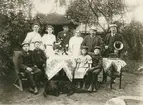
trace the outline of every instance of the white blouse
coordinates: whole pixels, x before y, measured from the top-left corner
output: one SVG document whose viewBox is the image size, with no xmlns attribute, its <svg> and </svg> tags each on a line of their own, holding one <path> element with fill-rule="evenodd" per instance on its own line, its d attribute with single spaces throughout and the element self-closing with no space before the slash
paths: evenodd
<svg viewBox="0 0 143 105">
<path fill-rule="evenodd" d="M 42 38 L 42 41 L 43 45 L 52 45 L 52 47 L 55 41 L 56 43 L 56 39 L 55 35 L 51 34 L 52 35 L 46 34 L 44 34 Z"/>
<path fill-rule="evenodd" d="M 75 58 L 79 56 L 80 54 L 80 50 L 81 44 L 83 40 L 83 38 L 82 37 L 78 37 L 74 36 L 70 39 L 69 44 L 69 52 L 71 52 L 72 56 L 76 57 Z"/>
<path fill-rule="evenodd" d="M 39 41 L 42 42 L 42 38 L 40 34 L 36 32 L 29 32 L 26 37 L 24 41 L 22 41 L 30 44 L 30 50 L 34 50 L 35 46 L 34 48 L 34 43 L 35 41 Z"/>
</svg>

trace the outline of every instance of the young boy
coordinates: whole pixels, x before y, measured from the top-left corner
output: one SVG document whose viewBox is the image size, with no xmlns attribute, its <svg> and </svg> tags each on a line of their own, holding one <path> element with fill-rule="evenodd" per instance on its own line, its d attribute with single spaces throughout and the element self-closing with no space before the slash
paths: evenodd
<svg viewBox="0 0 143 105">
<path fill-rule="evenodd" d="M 92 67 L 88 70 L 87 74 L 88 76 L 87 77 L 87 81 L 89 85 L 89 86 L 88 90 L 91 91 L 96 91 L 98 87 L 97 84 L 98 86 L 97 82 L 98 84 L 98 74 L 101 72 L 102 68 L 102 63 L 101 48 L 99 46 L 95 46 L 94 50 L 94 54 L 90 57 L 92 57 Z"/>
<path fill-rule="evenodd" d="M 46 58 L 47 60 L 46 55 L 43 50 L 40 49 L 41 43 L 42 42 L 36 41 L 34 44 L 35 49 L 33 50 L 32 57 L 33 62 L 34 66 L 40 68 L 38 69 L 43 69 L 43 65 L 47 64 L 46 63 Z"/>
<path fill-rule="evenodd" d="M 86 73 L 89 68 L 90 68 L 90 64 L 92 63 L 92 59 L 88 54 L 88 47 L 86 46 L 82 46 L 81 49 L 81 54 L 77 59 L 77 67 L 75 73 L 75 77 L 74 78 L 78 79 L 83 80 Z M 81 84 L 79 81 L 78 84 L 79 89 Z"/>
</svg>

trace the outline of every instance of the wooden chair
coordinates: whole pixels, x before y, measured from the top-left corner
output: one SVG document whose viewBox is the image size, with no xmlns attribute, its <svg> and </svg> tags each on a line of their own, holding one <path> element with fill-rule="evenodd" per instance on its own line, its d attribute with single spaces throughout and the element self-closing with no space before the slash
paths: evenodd
<svg viewBox="0 0 143 105">
<path fill-rule="evenodd" d="M 22 55 L 22 51 L 14 51 L 13 59 L 14 67 L 16 74 L 16 78 L 13 84 L 13 85 L 19 89 L 21 91 L 23 91 L 23 86 L 22 82 L 23 80 L 27 80 L 27 77 L 26 79 L 25 73 L 24 73 L 20 71 L 19 63 L 18 59 L 20 55 L 21 56 Z"/>
<path fill-rule="evenodd" d="M 110 89 L 114 88 L 112 87 L 113 83 L 113 79 L 116 77 L 117 78 L 119 78 L 119 89 L 121 89 L 122 79 L 122 70 L 123 72 L 122 67 L 120 73 L 116 74 L 114 74 L 114 70 L 116 69 L 113 63 L 110 68 L 111 73 L 109 74 L 107 71 L 106 73 L 103 69 L 103 82 L 106 83 L 107 81 L 107 76 L 111 77 L 110 78 Z M 109 58 L 114 58 L 112 59 L 117 58 L 118 58 L 116 54 L 112 53 L 113 54 L 110 54 Z"/>
<path fill-rule="evenodd" d="M 119 89 L 121 89 L 122 79 L 122 67 L 120 73 L 116 74 L 113 73 L 113 71 L 111 71 L 111 76 L 110 83 L 110 87 L 112 90 L 112 86 L 113 82 L 112 82 L 114 78 L 114 77 L 119 78 Z M 114 66 L 113 67 L 114 69 Z M 112 68 L 112 70 L 113 70 L 113 69 Z"/>
</svg>

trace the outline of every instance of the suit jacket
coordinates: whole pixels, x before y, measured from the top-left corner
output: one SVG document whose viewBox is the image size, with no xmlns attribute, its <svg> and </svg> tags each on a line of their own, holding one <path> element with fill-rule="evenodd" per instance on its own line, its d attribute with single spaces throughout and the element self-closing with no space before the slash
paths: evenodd
<svg viewBox="0 0 143 105">
<path fill-rule="evenodd" d="M 100 55 L 94 55 L 90 56 L 92 57 L 92 67 L 96 68 L 94 69 L 102 68 L 102 61 L 103 63 L 102 56 Z"/>
<path fill-rule="evenodd" d="M 96 45 L 97 46 L 101 46 L 99 47 L 103 48 L 103 42 L 101 37 L 100 36 L 96 36 L 92 38 L 89 34 L 88 36 L 85 37 L 82 43 L 82 46 L 88 46 L 88 52 L 93 52 Z"/>
<path fill-rule="evenodd" d="M 22 54 L 20 55 L 18 59 L 19 63 L 20 69 L 25 70 L 26 70 L 27 67 L 33 67 L 34 66 L 32 60 L 32 51 L 25 52 L 27 51 L 22 50 Z"/>
<path fill-rule="evenodd" d="M 117 41 L 121 41 L 123 44 L 124 42 L 122 35 L 117 33 L 118 34 L 114 34 L 116 35 L 112 37 L 110 32 L 108 35 L 107 33 L 107 36 L 105 38 L 105 45 L 108 45 L 109 46 L 108 50 L 111 52 L 114 52 L 114 42 Z"/>
<path fill-rule="evenodd" d="M 46 64 L 46 59 L 47 59 L 45 54 L 43 50 L 39 49 L 34 49 L 34 51 L 32 53 L 32 60 L 33 64 L 37 66 L 39 68 L 41 68 L 43 64 Z"/>
<path fill-rule="evenodd" d="M 67 44 L 69 44 L 69 41 L 72 36 L 73 36 L 71 32 L 67 31 L 67 32 L 62 31 L 60 32 L 59 32 L 57 37 L 58 41 L 61 40 L 61 45 L 64 46 Z M 65 36 L 63 35 L 66 34 Z"/>
</svg>

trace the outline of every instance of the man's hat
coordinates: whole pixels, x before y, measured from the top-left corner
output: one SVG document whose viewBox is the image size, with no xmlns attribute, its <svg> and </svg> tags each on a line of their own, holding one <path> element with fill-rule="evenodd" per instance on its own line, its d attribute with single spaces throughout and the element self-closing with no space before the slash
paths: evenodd
<svg viewBox="0 0 143 105">
<path fill-rule="evenodd" d="M 95 46 L 94 49 L 98 49 L 101 50 L 101 47 L 99 46 Z"/>
<path fill-rule="evenodd" d="M 111 24 L 109 25 L 110 29 L 112 27 L 117 27 L 117 25 L 115 24 Z"/>
<path fill-rule="evenodd" d="M 34 44 L 37 43 L 41 43 L 41 41 L 35 41 Z"/>
<path fill-rule="evenodd" d="M 97 31 L 96 27 L 92 26 L 91 28 L 90 26 L 90 30 L 92 30 Z"/>
<path fill-rule="evenodd" d="M 24 45 L 29 45 L 27 46 L 31 45 L 27 42 L 23 42 L 21 45 L 22 48 Z"/>
<path fill-rule="evenodd" d="M 81 46 L 81 49 L 85 49 L 88 50 L 88 46 Z"/>
</svg>

